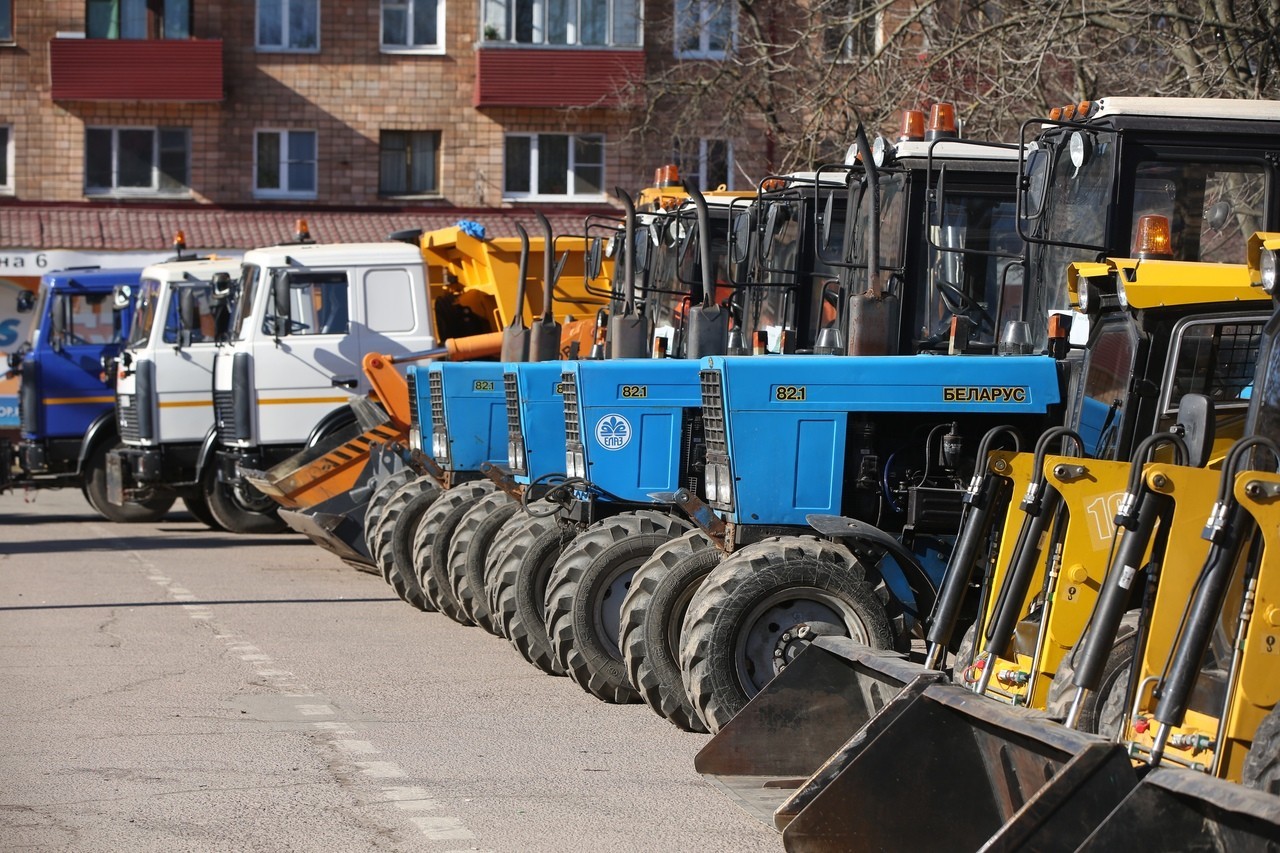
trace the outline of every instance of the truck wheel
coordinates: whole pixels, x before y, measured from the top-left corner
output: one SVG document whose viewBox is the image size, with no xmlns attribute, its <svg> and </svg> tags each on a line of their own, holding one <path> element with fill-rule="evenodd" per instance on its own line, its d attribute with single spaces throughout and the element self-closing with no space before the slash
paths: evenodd
<svg viewBox="0 0 1280 853">
<path fill-rule="evenodd" d="M 414 564 L 427 600 L 441 612 L 463 625 L 472 624 L 452 590 L 448 575 L 447 550 L 455 529 L 465 511 L 496 487 L 490 480 L 468 482 L 445 491 L 424 514 L 419 524 L 414 544 Z"/>
<path fill-rule="evenodd" d="M 622 605 L 621 628 L 623 660 L 629 680 L 646 704 L 660 716 L 685 731 L 705 732 L 706 728 L 691 704 L 684 688 L 678 656 L 684 619 L 692 599 L 709 573 L 722 561 L 723 554 L 701 530 L 692 530 L 663 545 L 637 571 Z"/>
<path fill-rule="evenodd" d="M 393 570 L 390 575 L 389 582 L 400 598 L 423 612 L 435 612 L 435 608 L 428 601 L 419 581 L 414 564 L 413 542 L 422 517 L 439 496 L 439 492 L 433 493 L 425 492 L 413 498 L 395 523 L 392 533 Z"/>
<path fill-rule="evenodd" d="M 498 572 L 495 586 L 496 598 L 494 612 L 503 625 L 505 635 L 517 650 L 534 666 L 551 675 L 565 675 L 566 671 L 553 656 L 545 622 L 545 603 L 548 581 L 563 549 L 573 538 L 575 530 L 561 526 L 555 516 L 541 517 L 529 516 L 517 527 L 514 535 L 498 559 Z"/>
<path fill-rule="evenodd" d="M 391 473 L 375 486 L 369 499 L 362 522 L 365 543 L 371 557 L 376 560 L 374 534 L 380 520 L 384 507 L 393 494 L 405 485 L 417 478 L 418 474 L 410 469 L 404 468 Z"/>
<path fill-rule="evenodd" d="M 245 481 L 241 480 L 235 485 L 229 485 L 218 481 L 214 467 L 210 466 L 204 478 L 204 494 L 209 510 L 215 521 L 227 531 L 238 534 L 269 534 L 281 532 L 287 529 L 287 525 L 278 515 L 279 505 Z"/>
<path fill-rule="evenodd" d="M 209 509 L 208 504 L 203 493 L 198 490 L 183 496 L 183 503 L 188 512 L 198 521 L 213 530 L 218 531 L 225 530 L 213 516 Z"/>
<path fill-rule="evenodd" d="M 1137 648 L 1137 635 L 1140 611 L 1135 609 L 1125 613 L 1117 628 L 1117 634 L 1104 666 L 1099 689 L 1085 695 L 1077 729 L 1106 737 L 1115 737 L 1128 711 L 1127 702 L 1128 683 Z M 1076 691 L 1071 681 L 1075 670 L 1074 653 L 1079 647 L 1078 643 L 1061 661 L 1051 681 L 1046 700 L 1046 712 L 1055 719 L 1065 720 Z"/>
<path fill-rule="evenodd" d="M 396 563 L 395 533 L 404 529 L 399 523 L 404 517 L 410 505 L 420 497 L 427 497 L 426 502 L 419 504 L 416 518 L 420 519 L 422 511 L 440 494 L 440 489 L 431 478 L 421 477 L 407 483 L 394 491 L 384 504 L 378 522 L 368 543 L 370 552 L 386 581 L 395 587 L 394 578 L 401 567 Z M 416 526 L 416 521 L 407 536 L 411 539 Z M 409 543 L 405 543 L 405 552 L 409 553 Z M 412 564 L 405 564 L 411 569 Z"/>
<path fill-rule="evenodd" d="M 717 732 L 791 660 L 817 635 L 842 635 L 875 649 L 894 649 L 895 638 L 889 613 L 862 566 L 844 549 L 829 542 L 806 536 L 767 539 L 727 557 L 710 573 L 691 604 L 685 620 L 681 652 L 682 676 L 689 698 L 711 733 Z"/>
<path fill-rule="evenodd" d="M 451 587 L 464 613 L 476 624 L 492 634 L 499 634 L 484 589 L 484 569 L 487 556 L 495 535 L 505 522 L 517 512 L 520 506 L 504 492 L 496 490 L 482 498 L 465 511 L 458 523 L 448 553 L 448 567 Z"/>
<path fill-rule="evenodd" d="M 1243 764 L 1241 781 L 1245 786 L 1273 794 L 1280 794 L 1280 706 L 1275 706 L 1259 725 L 1254 734 L 1251 745 Z"/>
<path fill-rule="evenodd" d="M 622 514 L 596 523 L 575 538 L 560 557 L 549 580 L 546 601 L 546 622 L 552 650 L 558 664 L 567 670 L 571 678 L 593 696 L 614 704 L 638 703 L 641 698 L 626 676 L 620 642 L 620 616 L 622 604 L 636 571 L 662 545 L 690 529 L 687 522 L 663 512 L 644 510 Z"/>
<path fill-rule="evenodd" d="M 106 459 L 110 450 L 124 446 L 121 441 L 114 444 L 103 443 L 91 450 L 85 462 L 84 475 L 84 494 L 91 507 L 107 520 L 117 523 L 150 523 L 162 520 L 174 503 L 174 498 L 158 498 L 142 503 L 129 503 L 122 506 L 111 503 L 107 497 Z"/>
</svg>

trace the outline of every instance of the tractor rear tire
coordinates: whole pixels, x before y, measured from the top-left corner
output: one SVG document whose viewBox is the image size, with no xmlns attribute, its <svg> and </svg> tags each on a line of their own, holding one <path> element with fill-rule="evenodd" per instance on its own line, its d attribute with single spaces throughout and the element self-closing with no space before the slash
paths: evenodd
<svg viewBox="0 0 1280 853">
<path fill-rule="evenodd" d="M 701 530 L 692 530 L 663 545 L 636 572 L 622 606 L 621 625 L 623 659 L 630 683 L 636 688 L 644 702 L 660 716 L 685 731 L 705 732 L 706 728 L 689 700 L 684 687 L 678 655 L 684 619 L 691 601 L 708 575 L 721 561 L 724 555 Z"/>
<path fill-rule="evenodd" d="M 496 533 L 519 509 L 519 505 L 505 492 L 496 489 L 468 508 L 459 521 L 448 550 L 448 564 L 451 587 L 465 614 L 478 626 L 495 635 L 499 633 L 484 587 L 485 562 Z"/>
<path fill-rule="evenodd" d="M 417 473 L 405 467 L 390 474 L 376 485 L 369 499 L 362 522 L 364 539 L 370 557 L 376 561 L 374 550 L 374 534 L 381 519 L 382 512 L 392 495 L 405 485 L 418 477 Z"/>
<path fill-rule="evenodd" d="M 153 523 L 161 520 L 168 513 L 174 502 L 174 498 L 158 498 L 142 503 L 112 504 L 107 498 L 106 458 L 111 449 L 123 447 L 123 442 L 117 442 L 113 445 L 108 443 L 98 444 L 89 454 L 85 461 L 84 478 L 84 494 L 91 507 L 106 520 L 118 523 Z"/>
<path fill-rule="evenodd" d="M 1247 787 L 1273 794 L 1280 794 L 1280 706 L 1276 706 L 1266 716 L 1255 731 L 1250 748 L 1243 763 L 1241 781 Z"/>
<path fill-rule="evenodd" d="M 683 629 L 682 675 L 688 697 L 711 733 L 718 732 L 815 635 L 842 634 L 874 649 L 894 649 L 896 639 L 886 605 L 863 568 L 848 551 L 827 541 L 804 536 L 771 538 L 749 546 L 727 557 L 709 574 L 689 608 Z"/>
<path fill-rule="evenodd" d="M 1116 737 L 1127 713 L 1127 696 L 1129 679 L 1137 650 L 1137 635 L 1140 610 L 1130 610 L 1124 614 L 1117 628 L 1117 634 L 1104 666 L 1099 689 L 1085 694 L 1077 730 L 1106 737 Z M 1075 670 L 1074 653 L 1080 647 L 1078 643 L 1061 661 L 1050 684 L 1046 700 L 1046 713 L 1058 720 L 1065 720 L 1076 691 L 1071 681 Z"/>
<path fill-rule="evenodd" d="M 592 524 L 564 550 L 548 582 L 545 618 L 554 658 L 584 690 L 611 704 L 637 703 L 642 698 L 628 680 L 621 649 L 620 615 L 623 600 L 637 570 L 658 548 L 690 529 L 688 523 L 663 511 L 643 510 L 621 514 Z"/>
<path fill-rule="evenodd" d="M 455 530 L 465 511 L 496 487 L 490 480 L 467 482 L 444 492 L 422 516 L 414 542 L 414 564 L 427 600 L 438 610 L 463 625 L 472 624 L 455 595 L 449 582 L 448 565 L 448 547 Z"/>
<path fill-rule="evenodd" d="M 243 535 L 270 534 L 279 533 L 288 529 L 288 525 L 279 517 L 279 505 L 263 494 L 246 481 L 241 480 L 234 486 L 218 481 L 214 466 L 209 466 L 203 481 L 203 491 L 210 513 L 218 524 L 230 532 Z"/>
<path fill-rule="evenodd" d="M 548 583 L 560 554 L 577 533 L 574 529 L 561 526 L 556 517 L 527 516 L 525 520 L 514 528 L 514 535 L 497 558 L 496 598 L 494 612 L 503 625 L 504 634 L 516 649 L 534 666 L 550 675 L 566 675 L 566 670 L 555 661 L 545 622 L 545 605 Z"/>
<path fill-rule="evenodd" d="M 439 496 L 439 491 L 435 493 L 424 492 L 413 498 L 396 521 L 392 532 L 391 549 L 393 553 L 393 568 L 390 574 L 389 583 L 401 599 L 423 612 L 435 612 L 435 608 L 427 599 L 418 577 L 415 565 L 413 543 L 422 518 Z"/>
</svg>

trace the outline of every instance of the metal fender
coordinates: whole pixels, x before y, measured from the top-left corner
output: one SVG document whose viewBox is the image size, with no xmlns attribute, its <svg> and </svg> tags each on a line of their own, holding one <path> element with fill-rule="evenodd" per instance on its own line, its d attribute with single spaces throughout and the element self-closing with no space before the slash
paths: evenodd
<svg viewBox="0 0 1280 853">
<path fill-rule="evenodd" d="M 889 576 L 897 572 L 915 597 L 913 614 L 912 602 L 902 602 L 908 611 L 916 621 L 931 612 L 939 591 L 937 586 L 917 557 L 894 536 L 864 522 L 846 517 L 831 515 L 808 514 L 805 521 L 818 532 L 857 553 L 859 544 L 885 550 L 892 558 L 892 563 L 881 563 L 879 569 L 891 586 Z"/>
<path fill-rule="evenodd" d="M 210 428 L 202 442 L 198 456 L 196 468 L 196 481 L 201 483 L 207 466 L 213 458 L 216 452 L 218 443 L 217 441 L 216 426 Z"/>
<path fill-rule="evenodd" d="M 83 474 L 86 460 L 99 443 L 114 441 L 118 436 L 115 407 L 99 415 L 89 426 L 86 430 L 80 446 L 77 461 L 77 474 Z"/>
</svg>

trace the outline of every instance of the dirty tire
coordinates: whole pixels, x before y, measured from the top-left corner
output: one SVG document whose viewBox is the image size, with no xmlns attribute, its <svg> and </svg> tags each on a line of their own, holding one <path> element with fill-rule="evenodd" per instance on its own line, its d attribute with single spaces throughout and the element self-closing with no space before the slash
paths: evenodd
<svg viewBox="0 0 1280 853">
<path fill-rule="evenodd" d="M 952 660 L 951 682 L 971 689 L 975 682 L 967 680 L 966 672 L 975 661 L 976 655 L 976 640 L 977 624 L 973 623 L 967 628 L 962 636 Z"/>
<path fill-rule="evenodd" d="M 659 547 L 690 529 L 690 523 L 662 511 L 644 510 L 622 514 L 592 524 L 563 551 L 548 582 L 545 619 L 554 658 L 583 689 L 606 702 L 624 704 L 640 702 L 640 696 L 627 677 L 622 658 L 620 626 L 621 606 L 635 572 Z"/>
<path fill-rule="evenodd" d="M 519 505 L 508 495 L 499 489 L 481 498 L 466 510 L 459 521 L 449 546 L 447 563 L 451 587 L 463 611 L 472 622 L 495 635 L 499 633 L 486 596 L 484 586 L 485 561 L 498 531 L 519 509 Z"/>
<path fill-rule="evenodd" d="M 711 570 L 720 563 L 724 555 L 701 530 L 691 530 L 663 545 L 637 571 L 622 605 L 621 626 L 623 661 L 629 680 L 646 704 L 660 716 L 685 731 L 705 732 L 706 728 L 690 702 L 684 687 L 678 656 L 683 621 L 691 600 Z"/>
<path fill-rule="evenodd" d="M 493 611 L 502 624 L 505 636 L 530 663 L 548 674 L 565 676 L 566 670 L 555 661 L 545 623 L 545 602 L 548 583 L 561 552 L 574 537 L 576 530 L 561 526 L 554 516 L 541 518 L 526 516 L 525 521 L 515 527 L 514 535 L 497 559 L 496 606 Z"/>
<path fill-rule="evenodd" d="M 426 612 L 435 612 L 435 608 L 428 601 L 418 578 L 414 562 L 413 542 L 422 517 L 440 494 L 438 490 L 434 493 L 425 491 L 413 498 L 395 522 L 390 546 L 393 553 L 393 569 L 389 577 L 389 583 L 400 598 L 419 610 Z"/>
<path fill-rule="evenodd" d="M 371 557 L 375 557 L 373 535 L 377 527 L 386 504 L 394 493 L 408 483 L 416 479 L 419 475 L 411 469 L 405 468 L 396 471 L 386 477 L 374 487 L 366 507 L 364 517 L 362 521 L 366 547 Z"/>
<path fill-rule="evenodd" d="M 554 522 L 554 518 L 531 514 L 522 508 L 504 523 L 497 532 L 486 556 L 484 571 L 484 594 L 499 635 L 509 639 L 505 622 L 499 612 L 500 583 L 502 568 L 513 543 L 521 533 L 526 525 L 535 524 L 546 530 Z M 529 506 L 536 513 L 542 513 L 551 507 L 543 500 Z"/>
<path fill-rule="evenodd" d="M 243 480 L 237 487 L 218 482 L 214 466 L 210 466 L 202 483 L 208 508 L 215 521 L 227 531 L 238 534 L 267 534 L 283 532 L 289 527 L 279 516 L 279 505 Z"/>
<path fill-rule="evenodd" d="M 1251 746 L 1243 764 L 1241 781 L 1245 786 L 1273 794 L 1280 794 L 1280 706 L 1276 706 L 1266 716 L 1255 731 Z"/>
<path fill-rule="evenodd" d="M 196 520 L 213 530 L 220 531 L 225 530 L 215 519 L 209 509 L 207 501 L 203 493 L 198 490 L 186 495 L 182 498 L 185 508 Z"/>
<path fill-rule="evenodd" d="M 371 534 L 366 536 L 366 541 L 371 557 L 379 568 L 384 579 L 390 584 L 394 564 L 394 556 L 391 546 L 396 523 L 403 514 L 409 503 L 417 496 L 424 493 L 437 495 L 441 492 L 438 486 L 431 478 L 419 477 L 408 482 L 396 489 L 383 501 Z"/>
<path fill-rule="evenodd" d="M 122 506 L 113 504 L 107 498 L 106 458 L 111 449 L 123 447 L 123 442 L 117 442 L 113 445 L 108 442 L 100 444 L 91 451 L 84 464 L 84 494 L 90 505 L 103 518 L 116 523 L 151 523 L 161 520 L 168 512 L 174 502 L 174 498 L 160 498 L 140 504 L 129 503 Z"/>
<path fill-rule="evenodd" d="M 726 557 L 708 576 L 686 615 L 681 652 L 682 678 L 690 700 L 710 732 L 716 733 L 774 676 L 772 650 L 782 648 L 784 661 L 791 659 L 804 643 L 797 643 L 794 630 L 804 624 L 817 633 L 842 634 L 875 649 L 894 649 L 895 637 L 885 605 L 863 568 L 846 550 L 827 541 L 806 537 L 772 537 Z"/>
<path fill-rule="evenodd" d="M 472 624 L 453 592 L 448 575 L 448 547 L 456 527 L 465 511 L 477 501 L 493 490 L 495 486 L 490 480 L 468 482 L 445 491 L 422 516 L 414 541 L 414 564 L 427 601 L 438 610 L 461 624 L 468 625 Z"/>
<path fill-rule="evenodd" d="M 1137 648 L 1137 634 L 1140 610 L 1130 610 L 1124 614 L 1117 628 L 1117 634 L 1104 666 L 1099 690 L 1088 693 L 1084 698 L 1077 729 L 1106 737 L 1115 737 L 1126 715 L 1128 682 Z M 1046 713 L 1061 721 L 1066 718 L 1076 691 L 1071 682 L 1074 671 L 1074 654 L 1078 644 L 1061 661 L 1050 684 L 1046 700 Z"/>
</svg>

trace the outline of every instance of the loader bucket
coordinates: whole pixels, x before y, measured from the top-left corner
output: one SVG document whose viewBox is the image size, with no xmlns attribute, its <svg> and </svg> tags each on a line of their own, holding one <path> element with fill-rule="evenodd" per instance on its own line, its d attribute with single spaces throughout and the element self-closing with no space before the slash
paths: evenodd
<svg viewBox="0 0 1280 853">
<path fill-rule="evenodd" d="M 377 569 L 365 543 L 364 519 L 369 501 L 377 487 L 385 478 L 407 466 L 395 448 L 375 445 L 360 459 L 349 489 L 330 496 L 311 506 L 280 510 L 280 516 L 292 529 L 305 535 L 322 548 L 333 553 L 357 569 L 373 572 Z"/>
<path fill-rule="evenodd" d="M 1072 850 L 1104 819 L 1138 782 L 1130 761 L 1118 744 L 1062 727 L 1040 713 L 995 702 L 952 684 L 935 684 L 888 707 L 889 712 L 875 716 L 844 748 L 839 767 L 810 781 L 820 790 L 796 792 L 808 800 L 798 809 L 788 802 L 778 811 L 786 850 L 797 851 L 880 849 L 955 851 L 979 850 Z"/>
<path fill-rule="evenodd" d="M 1230 851 L 1234 853 L 1280 851 L 1280 797 L 1193 771 L 1177 768 L 1161 768 L 1151 771 L 1081 845 L 1080 850 L 1097 851 L 1125 850 L 1162 851 Z"/>
<path fill-rule="evenodd" d="M 695 769 L 752 815 L 771 824 L 775 808 L 873 716 L 908 685 L 922 685 L 942 679 L 943 675 L 911 663 L 898 653 L 871 649 L 844 637 L 823 636 L 809 645 L 704 746 L 695 759 Z"/>
</svg>

